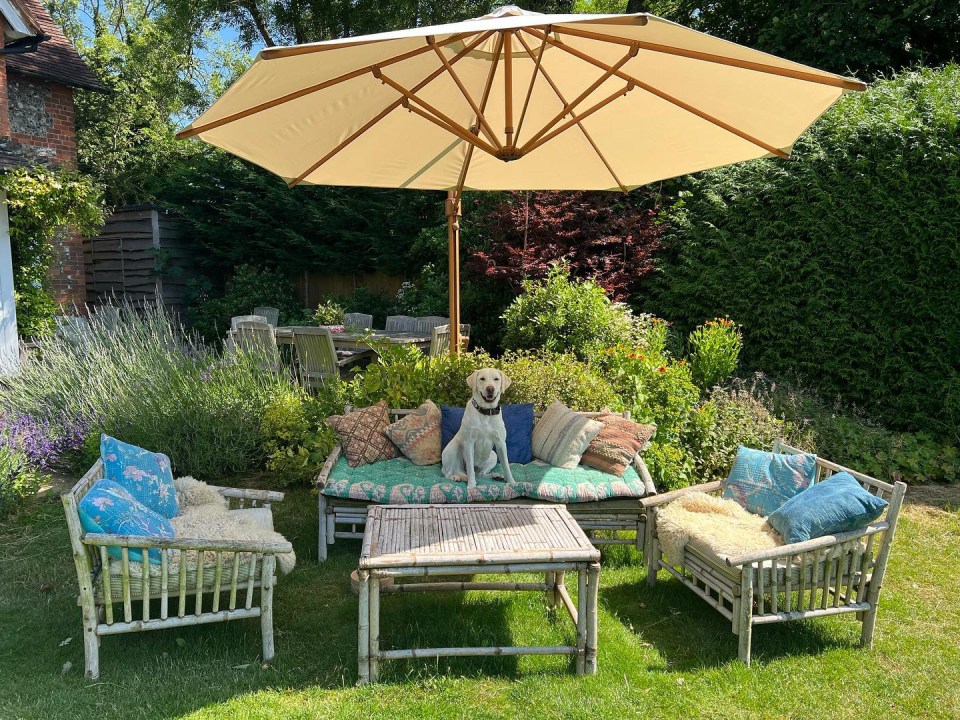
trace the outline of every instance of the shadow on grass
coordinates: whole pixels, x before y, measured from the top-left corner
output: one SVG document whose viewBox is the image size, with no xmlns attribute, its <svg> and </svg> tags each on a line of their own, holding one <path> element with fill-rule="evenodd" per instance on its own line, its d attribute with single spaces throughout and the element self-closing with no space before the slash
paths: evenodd
<svg viewBox="0 0 960 720">
<path fill-rule="evenodd" d="M 645 583 L 628 583 L 600 588 L 601 603 L 643 641 L 656 648 L 669 670 L 685 671 L 722 666 L 738 659 L 738 637 L 733 634 L 730 622 L 713 608 L 674 578 L 664 578 L 662 573 L 653 589 Z M 793 656 L 814 656 L 832 649 L 851 647 L 849 634 L 836 630 L 837 619 L 796 621 L 753 627 L 752 660 L 761 663 Z M 859 624 L 846 617 L 845 622 L 855 629 L 859 636 Z"/>
</svg>

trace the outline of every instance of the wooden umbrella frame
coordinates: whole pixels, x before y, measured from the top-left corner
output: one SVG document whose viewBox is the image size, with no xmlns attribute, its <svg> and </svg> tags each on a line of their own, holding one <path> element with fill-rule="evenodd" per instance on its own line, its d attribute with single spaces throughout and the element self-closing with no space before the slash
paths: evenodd
<svg viewBox="0 0 960 720">
<path fill-rule="evenodd" d="M 504 162 L 517 160 L 576 126 L 611 176 L 612 184 L 625 193 L 629 190 L 583 124 L 583 120 L 638 88 L 764 150 L 769 155 L 786 158 L 789 153 L 623 70 L 624 66 L 641 51 L 681 57 L 851 90 L 865 90 L 867 85 L 859 81 L 669 46 L 561 25 L 548 24 L 457 33 L 440 40 L 432 35 L 424 35 L 424 45 L 200 125 L 192 124 L 177 134 L 178 139 L 192 137 L 367 74 L 396 91 L 399 96 L 288 183 L 291 188 L 297 186 L 399 107 L 412 112 L 468 144 L 456 185 L 448 190 L 445 208 L 448 230 L 449 309 L 452 355 L 461 352 L 460 321 L 460 222 L 463 192 L 474 151 L 479 150 Z M 601 73 L 572 100 L 567 100 L 541 63 L 547 45 L 597 68 Z M 443 74 L 450 77 L 475 117 L 471 127 L 464 126 L 417 94 Z M 496 35 L 485 86 L 479 100 L 474 98 L 455 70 L 456 63 Z M 520 144 L 528 108 L 538 77 L 542 77 L 562 105 L 562 109 Z M 436 55 L 440 64 L 419 82 L 407 88 L 384 70 L 429 52 Z M 513 92 L 514 38 L 534 64 L 516 126 L 514 122 Z M 266 61 L 383 41 L 362 39 L 348 42 L 264 49 L 260 57 Z M 624 55 L 611 65 L 564 42 L 561 35 L 626 47 Z M 502 139 L 495 129 L 496 121 L 485 113 L 499 63 L 503 62 L 504 99 Z M 614 77 L 624 84 L 589 107 L 581 107 L 602 86 Z M 624 16 L 624 22 L 646 25 L 646 14 Z M 448 59 L 442 48 L 461 42 L 464 47 Z M 530 41 L 541 43 L 536 49 Z"/>
</svg>

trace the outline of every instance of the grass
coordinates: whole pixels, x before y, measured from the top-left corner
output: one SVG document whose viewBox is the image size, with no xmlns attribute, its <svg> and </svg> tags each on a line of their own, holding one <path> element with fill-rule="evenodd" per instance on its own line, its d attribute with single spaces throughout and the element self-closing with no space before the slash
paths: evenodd
<svg viewBox="0 0 960 720">
<path fill-rule="evenodd" d="M 565 658 L 448 659 L 384 664 L 381 684 L 356 688 L 356 601 L 347 582 L 359 552 L 359 542 L 338 542 L 327 564 L 315 564 L 316 524 L 315 497 L 296 489 L 275 509 L 277 527 L 296 545 L 299 567 L 279 583 L 275 600 L 276 660 L 266 669 L 259 662 L 259 623 L 251 621 L 105 638 L 101 648 L 101 680 L 85 682 L 76 581 L 60 505 L 54 500 L 36 502 L 0 529 L 0 718 L 352 718 L 649 717 L 759 718 L 862 717 L 960 717 L 960 597 L 956 572 L 960 559 L 960 514 L 911 505 L 904 513 L 884 592 L 874 650 L 858 649 L 859 624 L 848 617 L 761 627 L 754 632 L 754 665 L 749 669 L 736 660 L 736 641 L 723 619 L 677 582 L 664 576 L 656 589 L 646 587 L 644 569 L 623 553 L 607 555 L 601 577 L 599 675 L 576 679 Z M 540 594 L 466 594 L 386 596 L 382 624 L 385 647 L 495 643 L 538 644 L 570 642 L 573 635 L 566 617 L 548 618 Z"/>
</svg>

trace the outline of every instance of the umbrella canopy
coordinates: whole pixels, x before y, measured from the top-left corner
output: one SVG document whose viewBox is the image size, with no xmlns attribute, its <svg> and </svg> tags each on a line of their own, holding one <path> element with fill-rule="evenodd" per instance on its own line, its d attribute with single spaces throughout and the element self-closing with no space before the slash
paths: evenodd
<svg viewBox="0 0 960 720">
<path fill-rule="evenodd" d="M 769 156 L 786 157 L 798 136 L 845 92 L 865 89 L 864 84 L 700 33 L 651 15 L 543 15 L 508 6 L 480 18 L 453 24 L 262 50 L 252 65 L 211 108 L 177 135 L 181 138 L 195 136 L 274 172 L 293 186 L 303 183 L 448 190 L 451 246 L 451 331 L 458 327 L 456 218 L 461 190 L 627 190 L 655 181 L 735 162 Z"/>
</svg>

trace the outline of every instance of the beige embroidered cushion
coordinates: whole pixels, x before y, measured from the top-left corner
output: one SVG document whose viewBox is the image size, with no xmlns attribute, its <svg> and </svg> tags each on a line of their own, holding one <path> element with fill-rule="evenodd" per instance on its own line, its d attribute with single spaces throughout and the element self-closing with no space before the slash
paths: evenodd
<svg viewBox="0 0 960 720">
<path fill-rule="evenodd" d="M 401 453 L 385 433 L 390 423 L 385 400 L 373 406 L 352 411 L 347 414 L 327 417 L 327 424 L 335 430 L 349 465 L 354 468 L 360 465 L 398 457 Z"/>
<path fill-rule="evenodd" d="M 430 465 L 439 463 L 441 459 L 441 411 L 432 401 L 428 400 L 417 409 L 389 426 L 386 431 L 388 438 L 399 448 L 403 455 L 417 465 Z"/>
<path fill-rule="evenodd" d="M 534 456 L 558 468 L 567 469 L 575 468 L 579 463 L 582 455 L 592 441 L 603 428 L 603 424 L 590 419 L 571 410 L 557 400 L 549 406 L 534 427 L 532 441 Z"/>
</svg>

